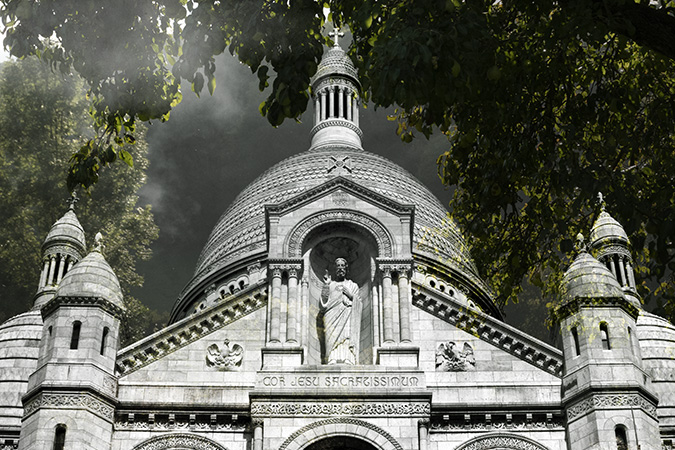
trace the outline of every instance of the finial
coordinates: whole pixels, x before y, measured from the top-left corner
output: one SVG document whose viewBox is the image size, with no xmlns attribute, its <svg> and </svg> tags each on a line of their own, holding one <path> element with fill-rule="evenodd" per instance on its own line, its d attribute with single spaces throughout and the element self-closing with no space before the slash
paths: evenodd
<svg viewBox="0 0 675 450">
<path fill-rule="evenodd" d="M 605 211 L 605 206 L 606 206 L 603 195 L 601 192 L 598 192 L 597 197 L 598 203 L 600 206 L 601 212 L 604 211 Z"/>
<path fill-rule="evenodd" d="M 575 246 L 576 250 L 580 253 L 582 252 L 586 252 L 586 248 L 585 239 L 582 233 L 579 233 L 576 237 L 576 242 Z"/>
<path fill-rule="evenodd" d="M 339 47 L 338 38 L 343 37 L 345 36 L 344 32 L 339 32 L 339 27 L 335 27 L 333 31 L 329 32 L 329 36 L 334 39 L 334 45 L 335 47 Z"/>
<path fill-rule="evenodd" d="M 103 243 L 103 238 L 102 233 L 98 232 L 95 236 L 95 240 L 93 252 L 94 251 L 98 252 L 102 254 L 105 247 Z"/>
<path fill-rule="evenodd" d="M 74 210 L 75 209 L 75 205 L 79 200 L 79 198 L 78 198 L 75 190 L 73 190 L 70 198 L 68 201 L 70 210 Z"/>
</svg>

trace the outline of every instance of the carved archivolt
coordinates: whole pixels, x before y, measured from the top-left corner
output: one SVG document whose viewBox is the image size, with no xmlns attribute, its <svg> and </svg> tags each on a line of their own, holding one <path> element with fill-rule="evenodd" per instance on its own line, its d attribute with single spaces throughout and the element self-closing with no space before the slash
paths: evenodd
<svg viewBox="0 0 675 450">
<path fill-rule="evenodd" d="M 458 447 L 457 450 L 483 450 L 496 449 L 519 450 L 548 450 L 546 447 L 528 438 L 512 434 L 504 433 L 495 433 L 477 437 Z"/>
<path fill-rule="evenodd" d="M 305 239 L 311 230 L 317 226 L 333 222 L 344 222 L 356 224 L 368 230 L 375 239 L 377 243 L 379 257 L 393 257 L 393 247 L 392 238 L 382 224 L 367 215 L 355 211 L 339 210 L 329 210 L 309 217 L 295 227 L 287 239 L 286 245 L 289 257 L 296 258 L 302 257 L 302 245 Z"/>
<path fill-rule="evenodd" d="M 182 433 L 175 433 L 173 434 L 168 434 L 151 438 L 134 447 L 133 450 L 157 450 L 180 449 L 203 450 L 227 450 L 226 448 L 207 438 L 197 435 Z"/>
<path fill-rule="evenodd" d="M 382 429 L 372 424 L 361 420 L 350 418 L 333 418 L 331 419 L 321 420 L 308 425 L 294 432 L 281 446 L 278 450 L 300 450 L 305 448 L 315 442 L 322 439 L 335 436 L 353 436 L 368 442 L 379 450 L 403 450 L 402 446 L 388 433 Z M 316 429 L 325 430 L 324 426 L 334 424 L 343 425 L 336 427 L 341 431 L 331 432 L 322 431 L 318 434 Z M 372 437 L 374 432 L 376 437 Z"/>
</svg>

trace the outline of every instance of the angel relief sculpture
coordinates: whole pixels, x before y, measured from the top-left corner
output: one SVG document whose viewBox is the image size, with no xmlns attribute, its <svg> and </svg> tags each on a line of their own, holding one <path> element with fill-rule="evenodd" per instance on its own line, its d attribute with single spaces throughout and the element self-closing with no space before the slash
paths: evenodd
<svg viewBox="0 0 675 450">
<path fill-rule="evenodd" d="M 474 369 L 476 362 L 473 349 L 468 343 L 464 343 L 463 350 L 459 352 L 459 348 L 454 342 L 448 341 L 450 342 L 440 344 L 437 349 L 436 354 L 436 371 L 451 371 L 455 372 L 460 371 L 466 371 Z"/>
<path fill-rule="evenodd" d="M 216 344 L 210 345 L 207 349 L 206 360 L 207 366 L 223 371 L 228 371 L 237 370 L 241 365 L 243 357 L 243 348 L 239 345 L 235 343 L 230 343 L 229 339 L 225 339 L 223 343 L 224 345 L 222 349 Z"/>
</svg>

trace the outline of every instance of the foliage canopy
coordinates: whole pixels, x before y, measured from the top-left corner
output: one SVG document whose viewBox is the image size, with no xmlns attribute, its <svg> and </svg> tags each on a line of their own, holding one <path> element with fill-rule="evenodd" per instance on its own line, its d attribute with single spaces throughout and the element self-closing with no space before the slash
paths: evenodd
<svg viewBox="0 0 675 450">
<path fill-rule="evenodd" d="M 81 81 L 56 75 L 33 57 L 16 63 L 4 63 L 0 72 L 0 214 L 0 280 L 1 321 L 28 308 L 37 286 L 42 257 L 41 246 L 53 223 L 68 210 L 65 176 L 69 159 L 82 137 L 91 134 L 84 87 Z M 76 212 L 91 242 L 96 232 L 101 231 L 105 236 L 106 258 L 117 275 L 124 293 L 128 311 L 124 331 L 126 340 L 137 339 L 152 329 L 151 311 L 130 295 L 130 287 L 143 285 L 143 278 L 136 271 L 136 262 L 150 258 L 150 244 L 157 238 L 158 230 L 149 207 L 136 209 L 137 191 L 145 182 L 147 147 L 141 134 L 139 143 L 132 149 L 136 163 L 132 171 L 117 166 L 91 190 L 91 196 L 85 196 L 77 203 Z"/>
<path fill-rule="evenodd" d="M 354 39 L 348 52 L 358 68 L 363 88 L 362 96 L 376 105 L 397 107 L 398 131 L 404 141 L 439 130 L 449 136 L 449 150 L 437 160 L 442 181 L 457 188 L 450 206 L 456 219 L 474 239 L 474 258 L 499 295 L 500 304 L 516 297 L 522 279 L 527 276 L 535 284 L 549 291 L 577 232 L 588 230 L 595 215 L 593 200 L 599 190 L 605 194 L 610 212 L 625 225 L 637 253 L 643 292 L 672 300 L 675 296 L 675 212 L 673 132 L 675 128 L 675 1 L 592 0 L 542 1 L 513 0 L 499 2 L 475 0 L 294 1 L 176 0 L 93 2 L 70 0 L 32 2 L 4 0 L 1 13 L 7 28 L 5 43 L 17 57 L 36 53 L 65 72 L 75 70 L 89 83 L 98 136 L 74 155 L 68 183 L 89 186 L 97 179 L 98 170 L 118 158 L 129 161 L 125 143 L 132 142 L 135 120 L 167 119 L 170 111 L 181 99 L 180 82 L 187 79 L 195 93 L 215 89 L 215 56 L 228 50 L 251 68 L 269 95 L 260 110 L 275 127 L 288 118 L 298 119 L 307 107 L 310 83 L 325 46 L 323 7 L 330 7 L 333 23 L 350 28 Z"/>
</svg>

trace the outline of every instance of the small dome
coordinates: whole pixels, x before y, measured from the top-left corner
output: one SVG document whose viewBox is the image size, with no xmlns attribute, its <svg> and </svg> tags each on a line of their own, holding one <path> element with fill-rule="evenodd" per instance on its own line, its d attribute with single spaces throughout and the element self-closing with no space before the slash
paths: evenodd
<svg viewBox="0 0 675 450">
<path fill-rule="evenodd" d="M 75 212 L 70 208 L 62 217 L 53 224 L 43 244 L 43 251 L 52 245 L 63 244 L 70 244 L 82 255 L 86 254 L 85 234 L 82 226 L 76 216 Z"/>
<path fill-rule="evenodd" d="M 570 301 L 578 297 L 587 298 L 623 298 L 623 293 L 616 279 L 608 269 L 596 259 L 585 251 L 582 251 L 577 257 L 565 273 L 561 282 L 561 299 L 563 303 Z"/>
<path fill-rule="evenodd" d="M 64 276 L 58 289 L 57 289 L 55 297 L 94 297 L 103 298 L 117 306 L 124 309 L 123 297 L 119 282 L 117 277 L 99 250 L 94 250 L 78 263 Z"/>
<path fill-rule="evenodd" d="M 613 218 L 610 214 L 603 210 L 593 225 L 590 235 L 590 243 L 593 248 L 598 248 L 607 243 L 619 243 L 628 244 L 628 237 L 624 229 L 620 223 Z"/>
<path fill-rule="evenodd" d="M 337 45 L 330 48 L 323 57 L 317 69 L 317 71 L 312 81 L 313 84 L 325 77 L 328 76 L 342 75 L 350 78 L 358 85 L 357 71 L 351 60 L 340 46 Z"/>
</svg>

